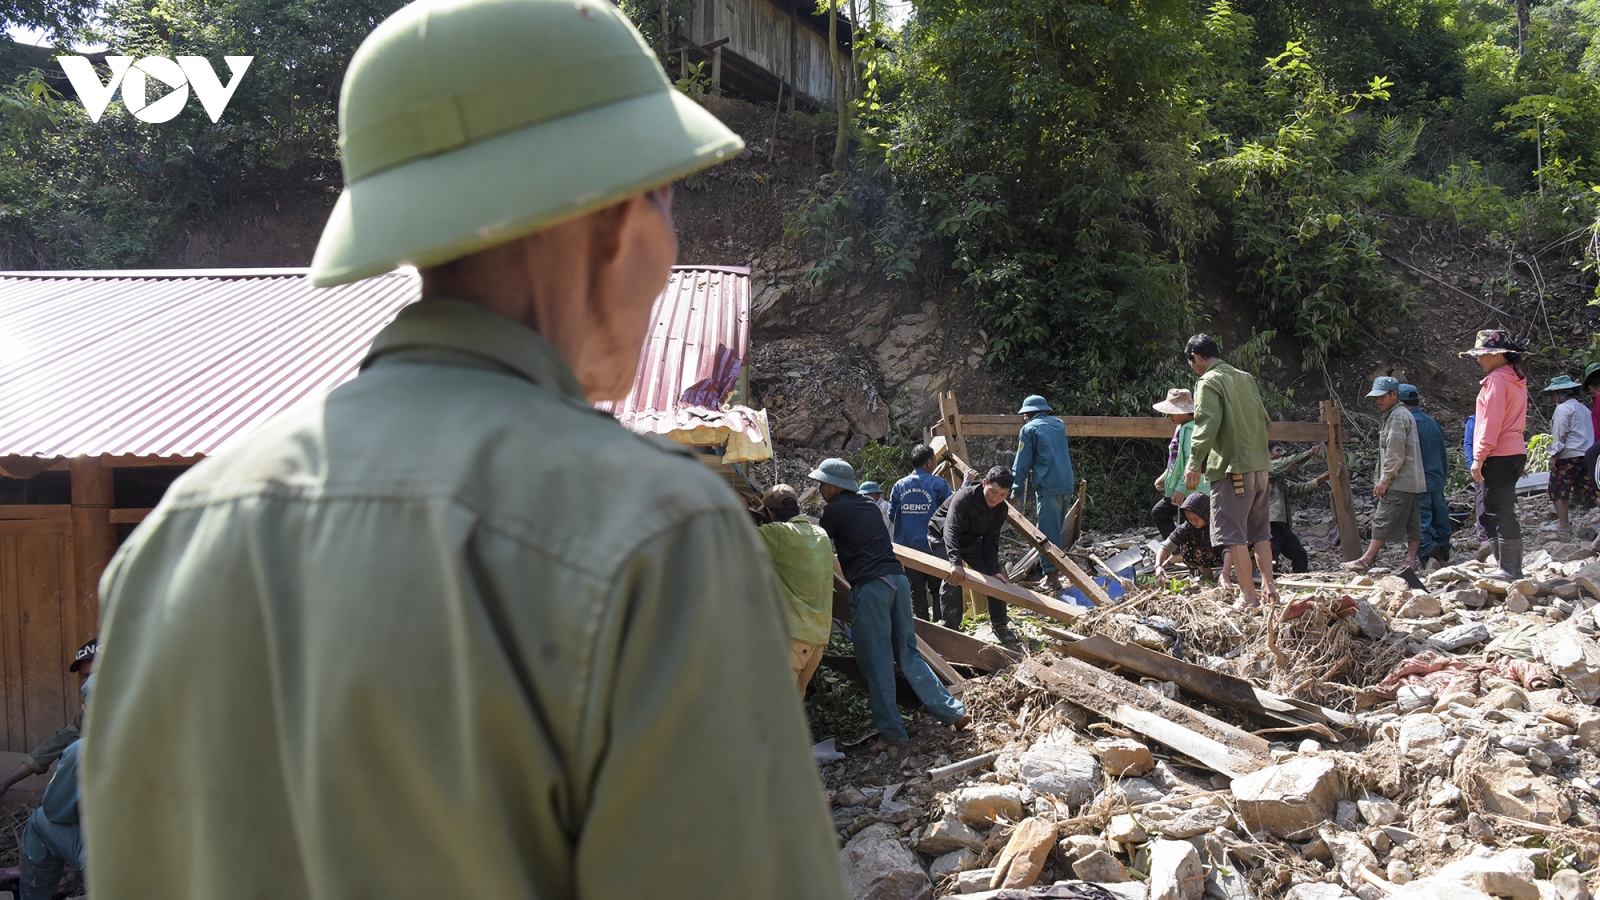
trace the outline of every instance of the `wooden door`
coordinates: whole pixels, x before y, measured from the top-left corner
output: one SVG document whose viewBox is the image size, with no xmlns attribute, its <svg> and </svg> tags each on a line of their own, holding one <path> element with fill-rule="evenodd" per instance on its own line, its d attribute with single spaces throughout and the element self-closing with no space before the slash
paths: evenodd
<svg viewBox="0 0 1600 900">
<path fill-rule="evenodd" d="M 0 681 L 4 687 L 4 750 L 26 753 L 72 718 L 81 705 L 77 678 L 67 671 L 75 648 L 88 637 L 94 623 L 78 623 L 74 600 L 70 518 L 64 514 L 46 518 L 0 520 Z"/>
</svg>

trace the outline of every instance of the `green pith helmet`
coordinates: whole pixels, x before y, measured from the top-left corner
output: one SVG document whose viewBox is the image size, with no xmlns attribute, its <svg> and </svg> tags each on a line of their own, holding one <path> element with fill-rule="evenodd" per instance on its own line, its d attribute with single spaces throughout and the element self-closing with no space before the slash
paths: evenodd
<svg viewBox="0 0 1600 900">
<path fill-rule="evenodd" d="M 853 467 L 846 461 L 836 458 L 829 458 L 823 460 L 809 475 L 810 479 L 837 487 L 846 491 L 855 492 L 858 488 Z"/>
<path fill-rule="evenodd" d="M 605 0 L 417 0 L 386 19 L 361 43 L 345 75 L 338 112 L 345 187 L 326 225 L 312 262 L 312 283 L 327 287 L 387 272 L 400 265 L 433 266 L 515 239 L 672 182 L 740 152 L 743 141 L 698 104 L 672 87 L 650 49 L 620 11 Z"/>
<path fill-rule="evenodd" d="M 1029 395 L 1024 401 L 1019 411 L 1019 414 L 1029 414 L 1039 412 L 1049 412 L 1053 410 L 1043 396 L 1037 395 Z"/>
</svg>

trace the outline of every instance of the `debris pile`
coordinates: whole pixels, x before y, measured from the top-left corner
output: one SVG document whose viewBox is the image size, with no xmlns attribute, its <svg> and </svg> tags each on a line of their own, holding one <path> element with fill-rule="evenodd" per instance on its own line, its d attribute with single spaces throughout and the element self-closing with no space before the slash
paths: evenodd
<svg viewBox="0 0 1600 900">
<path fill-rule="evenodd" d="M 1001 665 L 948 658 L 969 673 L 961 693 L 975 724 L 957 735 L 928 721 L 901 752 L 850 756 L 823 769 L 855 899 L 1072 897 L 1099 900 L 1385 899 L 1585 900 L 1595 886 L 1600 844 L 1600 645 L 1596 635 L 1600 557 L 1571 539 L 1530 552 L 1526 578 L 1510 584 L 1490 578 L 1493 566 L 1468 560 L 1431 573 L 1422 589 L 1378 572 L 1350 580 L 1325 573 L 1285 577 L 1294 586 L 1272 613 L 1232 612 L 1224 592 L 1203 585 L 1141 586 L 1068 625 L 1016 613 L 1023 632 L 1043 639 Z M 1145 540 L 1132 534 L 1085 541 L 1101 559 Z"/>
</svg>

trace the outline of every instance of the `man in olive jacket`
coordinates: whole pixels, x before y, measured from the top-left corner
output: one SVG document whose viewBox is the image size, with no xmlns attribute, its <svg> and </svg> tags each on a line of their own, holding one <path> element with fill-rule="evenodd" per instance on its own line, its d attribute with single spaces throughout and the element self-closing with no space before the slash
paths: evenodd
<svg viewBox="0 0 1600 900">
<path fill-rule="evenodd" d="M 1213 545 L 1229 549 L 1223 577 L 1231 567 L 1241 593 L 1238 608 L 1259 607 L 1260 599 L 1252 579 L 1251 548 L 1262 579 L 1261 591 L 1271 603 L 1277 600 L 1272 561 L 1268 473 L 1270 462 L 1267 434 L 1269 420 L 1254 377 L 1225 363 L 1215 338 L 1199 333 L 1188 340 L 1184 357 L 1199 377 L 1194 393 L 1196 418 L 1184 483 L 1192 492 L 1203 479 L 1210 482 Z"/>
<path fill-rule="evenodd" d="M 691 452 L 632 434 L 592 405 L 628 395 L 651 311 L 676 255 L 670 182 L 741 152 L 741 140 L 673 86 L 625 16 L 605 0 L 424 0 L 401 9 L 377 28 L 354 55 L 341 92 L 340 139 L 346 184 L 313 258 L 312 282 L 326 287 L 415 264 L 423 296 L 378 334 L 356 378 L 242 438 L 181 477 L 117 555 L 101 583 L 106 618 L 83 764 L 90 893 L 96 900 L 256 898 L 810 898 L 844 900 L 846 887 L 792 672 L 776 578 L 745 507 Z"/>
</svg>

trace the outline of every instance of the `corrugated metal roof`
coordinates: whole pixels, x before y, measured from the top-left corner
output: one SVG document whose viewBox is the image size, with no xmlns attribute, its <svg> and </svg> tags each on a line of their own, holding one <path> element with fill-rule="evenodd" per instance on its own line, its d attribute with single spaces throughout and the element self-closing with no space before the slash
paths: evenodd
<svg viewBox="0 0 1600 900">
<path fill-rule="evenodd" d="M 208 454 L 280 412 L 351 377 L 374 334 L 419 293 L 415 272 L 395 273 L 328 290 L 311 288 L 303 269 L 0 273 L 0 456 L 126 455 L 168 457 Z"/>
<path fill-rule="evenodd" d="M 419 294 L 419 280 L 413 271 L 398 272 L 331 289 L 311 288 L 302 268 L 83 272 L 0 272 L 0 456 L 119 455 L 165 457 L 206 455 L 284 410 L 351 378 L 374 335 Z M 693 406 L 726 398 L 748 352 L 748 269 L 677 268 L 656 307 L 656 316 L 632 395 L 620 407 L 619 419 L 635 430 L 662 433 L 705 425 L 749 432 L 754 413 Z"/>
<path fill-rule="evenodd" d="M 678 267 L 653 308 L 653 324 L 644 346 L 632 391 L 621 403 L 603 403 L 598 406 L 613 413 L 625 426 L 637 432 L 673 435 L 688 441 L 688 433 L 703 429 L 739 431 L 755 442 L 764 440 L 757 413 L 743 406 L 724 407 L 749 357 L 750 299 L 748 267 Z"/>
</svg>

